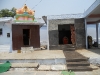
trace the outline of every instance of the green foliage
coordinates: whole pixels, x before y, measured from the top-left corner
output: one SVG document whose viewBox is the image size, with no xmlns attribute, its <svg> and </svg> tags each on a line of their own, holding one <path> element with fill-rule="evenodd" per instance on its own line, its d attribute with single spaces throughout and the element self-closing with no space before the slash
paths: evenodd
<svg viewBox="0 0 100 75">
<path fill-rule="evenodd" d="M 0 73 L 7 72 L 10 68 L 11 64 L 8 60 L 6 63 L 2 64 L 0 64 Z"/>
<path fill-rule="evenodd" d="M 61 74 L 64 75 L 75 75 L 75 73 L 71 71 L 62 71 Z"/>
<path fill-rule="evenodd" d="M 8 9 L 4 9 L 0 10 L 0 17 L 14 17 L 16 14 L 16 9 L 14 7 L 10 10 Z"/>
</svg>

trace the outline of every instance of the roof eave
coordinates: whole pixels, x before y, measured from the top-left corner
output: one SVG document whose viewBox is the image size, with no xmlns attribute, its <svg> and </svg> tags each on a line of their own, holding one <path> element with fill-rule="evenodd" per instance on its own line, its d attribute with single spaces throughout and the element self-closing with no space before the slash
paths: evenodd
<svg viewBox="0 0 100 75">
<path fill-rule="evenodd" d="M 84 13 L 84 16 L 85 18 L 89 16 L 100 3 L 100 0 L 96 0 Z"/>
</svg>

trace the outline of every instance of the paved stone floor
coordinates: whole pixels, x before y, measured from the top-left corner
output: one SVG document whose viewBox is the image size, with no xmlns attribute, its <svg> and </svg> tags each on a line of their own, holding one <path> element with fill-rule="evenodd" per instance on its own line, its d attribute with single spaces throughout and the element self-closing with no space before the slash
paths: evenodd
<svg viewBox="0 0 100 75">
<path fill-rule="evenodd" d="M 61 75 L 61 71 L 19 71 L 21 72 L 17 71 L 7 71 L 9 72 L 1 73 L 0 75 Z M 100 69 L 96 70 L 90 71 L 76 72 L 75 71 L 75 75 L 100 75 Z"/>
<path fill-rule="evenodd" d="M 96 70 L 90 71 L 86 71 L 84 72 L 85 71 L 81 72 L 75 72 L 76 75 L 100 75 L 100 69 Z"/>
<path fill-rule="evenodd" d="M 65 58 L 65 57 L 62 50 L 42 50 L 40 51 L 36 51 L 23 53 L 4 53 L 0 52 L 0 59 L 50 59 L 61 58 Z M 8 58 L 8 56 L 9 56 L 9 57 Z"/>
<path fill-rule="evenodd" d="M 79 49 L 81 50 L 76 50 L 76 51 L 84 56 L 89 58 L 90 63 L 96 65 L 100 65 L 100 49 Z"/>
<path fill-rule="evenodd" d="M 80 50 L 76 50 L 76 51 L 86 57 L 91 58 L 100 58 L 100 49 L 88 49 L 90 50 L 86 49 L 78 49 Z"/>
</svg>

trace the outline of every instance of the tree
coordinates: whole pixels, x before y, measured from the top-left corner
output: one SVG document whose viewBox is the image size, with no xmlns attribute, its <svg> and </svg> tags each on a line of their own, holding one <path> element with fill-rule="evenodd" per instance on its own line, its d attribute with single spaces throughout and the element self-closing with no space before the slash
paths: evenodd
<svg viewBox="0 0 100 75">
<path fill-rule="evenodd" d="M 13 18 L 16 14 L 16 8 L 12 7 L 14 8 L 11 9 L 12 15 Z"/>
<path fill-rule="evenodd" d="M 0 12 L 0 17 L 14 17 L 16 14 L 16 9 L 13 7 L 11 10 L 7 9 L 2 9 Z"/>
</svg>

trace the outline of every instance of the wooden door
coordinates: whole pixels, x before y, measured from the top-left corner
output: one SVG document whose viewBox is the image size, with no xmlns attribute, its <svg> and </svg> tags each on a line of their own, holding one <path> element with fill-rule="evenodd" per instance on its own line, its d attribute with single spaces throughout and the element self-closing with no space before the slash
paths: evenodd
<svg viewBox="0 0 100 75">
<path fill-rule="evenodd" d="M 29 29 L 30 30 L 29 34 L 30 33 L 29 39 L 30 41 L 28 46 L 33 46 L 35 48 L 39 48 L 40 46 L 40 36 L 39 25 L 12 25 L 12 38 L 13 50 L 19 50 L 22 48 L 20 47 L 25 47 L 24 43 L 23 42 L 23 29 Z"/>
</svg>

